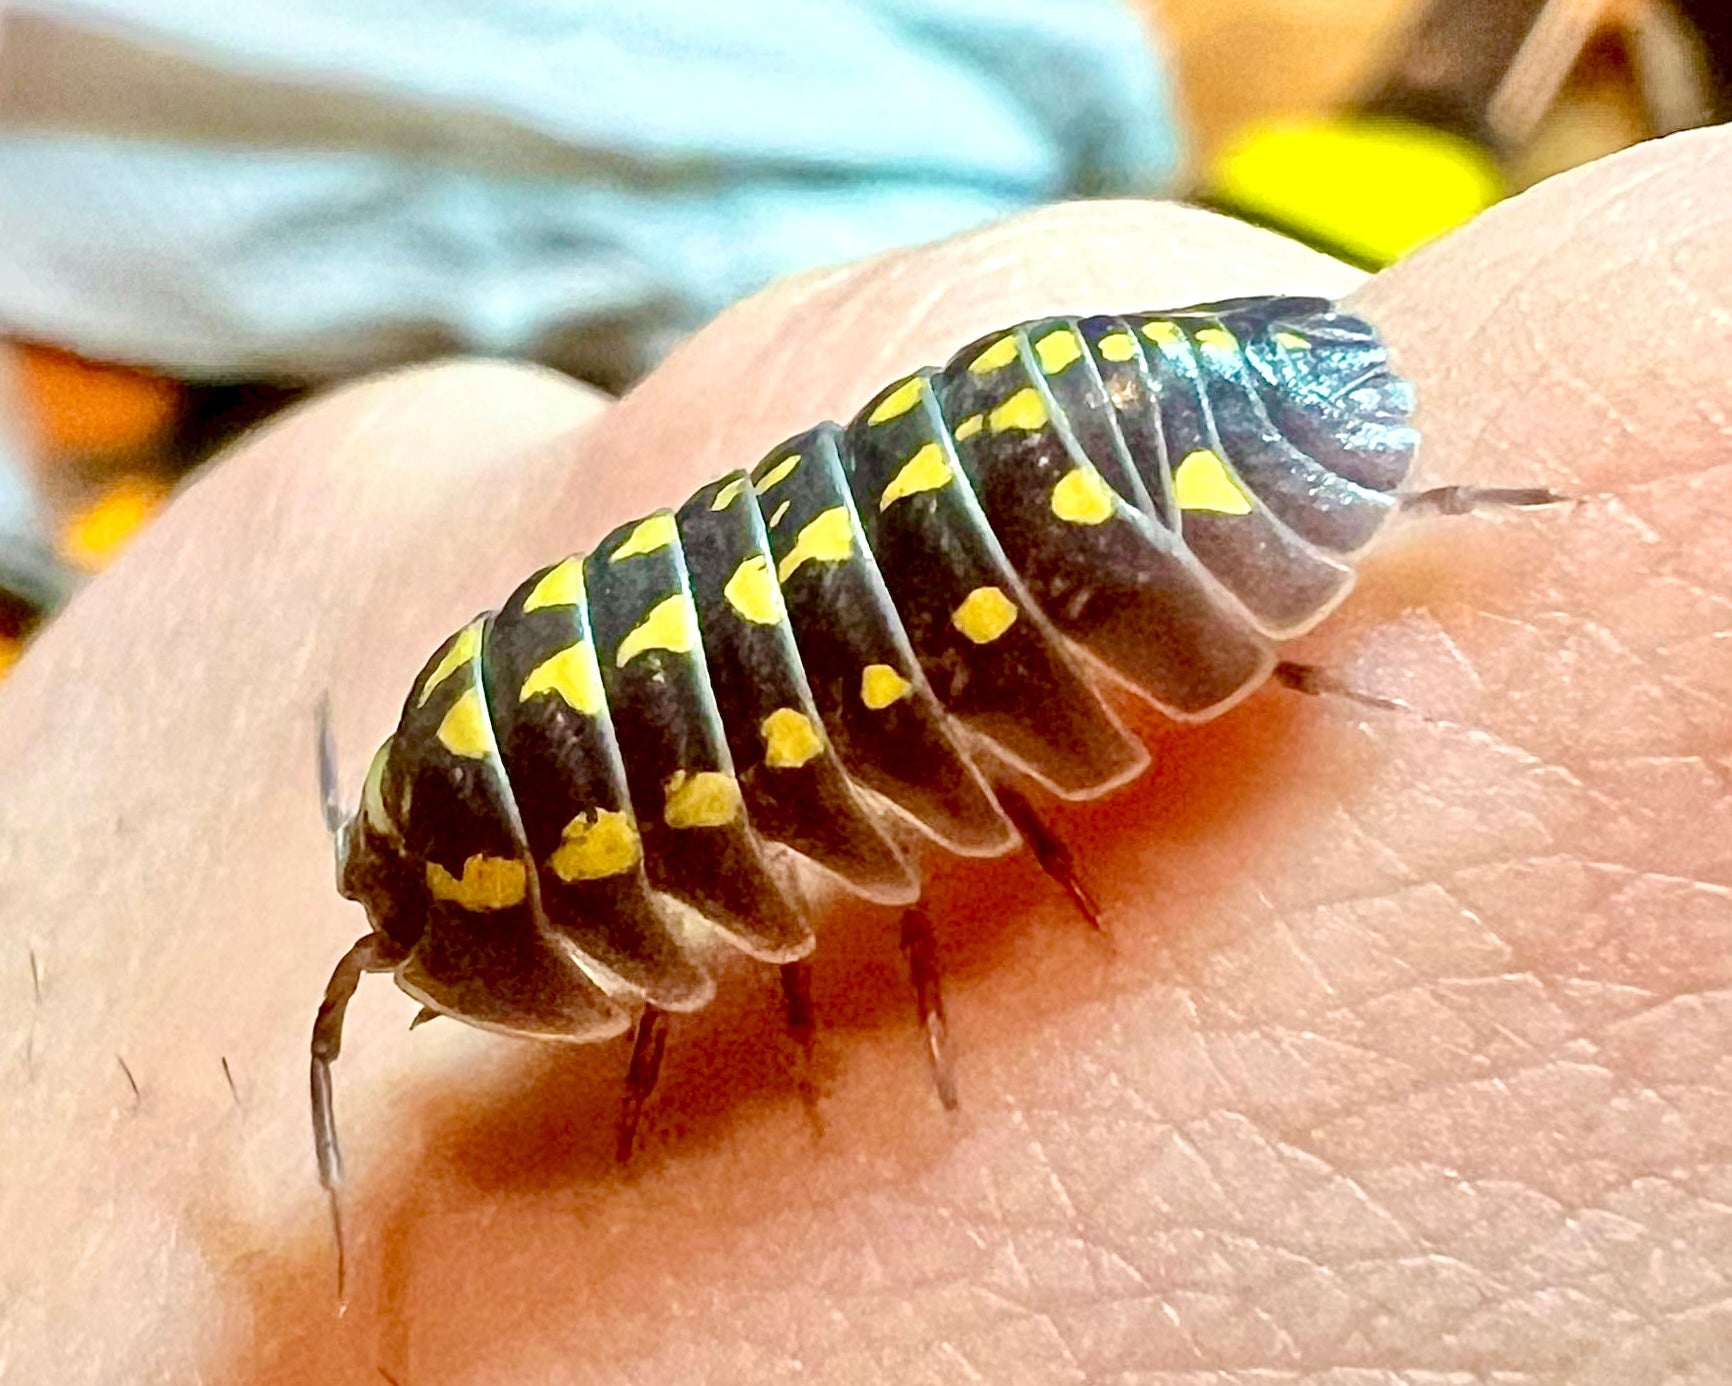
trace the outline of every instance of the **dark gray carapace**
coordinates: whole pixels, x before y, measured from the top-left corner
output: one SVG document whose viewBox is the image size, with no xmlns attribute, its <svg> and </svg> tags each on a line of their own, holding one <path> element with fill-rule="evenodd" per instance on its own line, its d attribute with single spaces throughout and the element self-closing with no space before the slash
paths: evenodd
<svg viewBox="0 0 1732 1386">
<path fill-rule="evenodd" d="M 1114 680 L 1176 719 L 1210 719 L 1262 684 L 1276 665 L 1275 644 L 1313 626 L 1348 593 L 1355 556 L 1397 509 L 1416 443 L 1412 395 L 1370 325 L 1321 299 L 1263 297 L 1135 316 L 1036 320 L 996 334 L 886 388 L 847 425 L 821 424 L 668 510 L 622 525 L 593 552 L 548 566 L 445 642 L 414 682 L 397 729 L 374 759 L 356 814 L 337 825 L 342 893 L 366 906 L 372 928 L 334 975 L 313 1036 L 314 1111 L 322 1179 L 333 1191 L 340 1178 L 329 1091 L 345 1005 L 363 971 L 387 971 L 430 1012 L 516 1035 L 584 1043 L 624 1033 L 637 1017 L 700 1009 L 712 995 L 700 936 L 718 937 L 752 957 L 791 968 L 813 948 L 811 921 L 787 870 L 789 852 L 874 901 L 913 906 L 919 879 L 906 851 L 912 828 L 958 854 L 995 856 L 1031 832 L 1018 778 L 1070 800 L 1093 797 L 1139 774 L 1148 759 L 1096 693 Z M 904 929 L 911 960 L 930 955 L 929 941 Z"/>
</svg>

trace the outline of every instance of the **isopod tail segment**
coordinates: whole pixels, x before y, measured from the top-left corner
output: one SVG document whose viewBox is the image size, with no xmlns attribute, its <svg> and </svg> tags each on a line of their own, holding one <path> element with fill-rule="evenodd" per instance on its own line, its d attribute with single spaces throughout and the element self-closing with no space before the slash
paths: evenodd
<svg viewBox="0 0 1732 1386">
<path fill-rule="evenodd" d="M 340 1176 L 329 1086 L 342 1012 L 361 972 L 385 969 L 428 1012 L 514 1035 L 585 1045 L 638 1030 L 617 1145 L 630 1147 L 671 1016 L 704 1008 L 714 992 L 705 954 L 720 946 L 782 969 L 798 988 L 814 937 L 800 882 L 821 880 L 905 913 L 900 934 L 941 1099 L 955 1101 L 935 942 L 906 843 L 910 830 L 960 856 L 1001 857 L 1024 840 L 1092 922 L 1100 916 L 1067 851 L 1020 797 L 994 793 L 999 774 L 1069 801 L 1092 799 L 1140 775 L 1150 758 L 1101 694 L 1123 688 L 1179 722 L 1203 722 L 1234 708 L 1278 668 L 1277 645 L 1317 625 L 1348 593 L 1358 556 L 1400 509 L 1414 451 L 1413 394 L 1370 324 L 1323 299 L 1259 296 L 1159 313 L 1040 319 L 1001 330 L 883 388 L 850 422 L 819 424 L 669 508 L 621 525 L 591 551 L 547 565 L 436 648 L 409 690 L 396 729 L 373 758 L 353 817 L 337 814 L 329 742 L 321 752 L 323 796 L 338 851 L 340 892 L 365 906 L 372 931 L 335 972 L 313 1036 L 313 1107 L 321 1177 L 334 1194 Z M 1405 507 L 1450 513 L 1479 500 L 1459 489 Z M 789 993 L 796 1034 L 810 1013 Z"/>
</svg>

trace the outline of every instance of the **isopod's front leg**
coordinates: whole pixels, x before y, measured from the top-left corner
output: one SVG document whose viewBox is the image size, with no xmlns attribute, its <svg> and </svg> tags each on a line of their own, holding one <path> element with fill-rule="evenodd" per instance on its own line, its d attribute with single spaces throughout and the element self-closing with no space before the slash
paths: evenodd
<svg viewBox="0 0 1732 1386">
<path fill-rule="evenodd" d="M 1460 516 L 1483 510 L 1542 507 L 1566 503 L 1570 498 L 1544 487 L 1505 488 L 1451 485 L 1400 494 L 1402 514 Z"/>
<path fill-rule="evenodd" d="M 1546 487 L 1484 487 L 1465 485 L 1450 485 L 1402 493 L 1399 498 L 1402 515 L 1457 517 L 1485 511 L 1538 508 L 1566 504 L 1572 499 Z M 1357 690 L 1340 676 L 1323 667 L 1295 661 L 1282 661 L 1270 672 L 1273 680 L 1286 688 L 1311 696 L 1335 696 L 1383 711 L 1412 712 L 1405 703 Z"/>
<path fill-rule="evenodd" d="M 401 948 L 383 935 L 373 932 L 355 943 L 343 956 L 330 977 L 312 1029 L 310 1082 L 311 1116 L 320 1181 L 329 1199 L 337 1257 L 337 1289 L 339 1301 L 343 1298 L 346 1280 L 345 1250 L 339 1196 L 342 1179 L 342 1161 L 335 1123 L 331 1068 L 340 1053 L 343 1027 L 347 1007 L 363 974 L 393 970 L 404 957 Z"/>
</svg>

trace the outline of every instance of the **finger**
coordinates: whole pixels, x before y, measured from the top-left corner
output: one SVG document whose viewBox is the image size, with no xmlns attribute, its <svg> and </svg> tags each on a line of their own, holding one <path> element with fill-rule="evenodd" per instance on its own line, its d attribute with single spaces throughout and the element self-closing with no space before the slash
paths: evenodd
<svg viewBox="0 0 1732 1386">
<path fill-rule="evenodd" d="M 411 1255 L 433 1280 L 394 1266 L 411 1228 L 447 1228 L 457 1260 L 477 1234 L 498 1251 L 533 1229 L 513 1220 L 499 1241 L 473 1223 L 545 1164 L 552 1187 L 593 1186 L 581 1130 L 610 1127 L 616 1094 L 602 1055 L 571 1068 L 591 1085 L 524 1093 L 526 1050 L 453 1025 L 407 1034 L 403 997 L 364 990 L 353 1011 L 338 1106 L 372 1118 L 349 1123 L 351 1184 L 366 1287 L 345 1334 L 329 1332 L 330 1246 L 316 1199 L 304 1114 L 305 1031 L 325 974 L 362 921 L 333 895 L 315 800 L 310 716 L 321 691 L 329 690 L 350 788 L 368 741 L 383 734 L 424 651 L 527 569 L 680 492 L 721 458 L 745 463 L 799 423 L 852 408 L 884 371 L 940 356 L 972 332 L 1048 306 L 1163 302 L 1282 286 L 1336 292 L 1359 277 L 1297 247 L 1193 212 L 1125 206 L 1061 211 L 952 245 L 789 287 L 729 315 L 637 393 L 619 429 L 514 459 L 510 449 L 575 422 L 589 407 L 520 374 L 441 375 L 343 396 L 261 436 L 179 501 L 120 566 L 90 587 L 7 685 L 4 725 L 5 896 L 33 926 L 49 979 L 40 1013 L 13 1012 L 40 1040 L 38 1068 L 11 1094 L 28 1117 L 8 1126 L 15 1190 L 28 1191 L 15 1246 L 43 1291 L 18 1361 L 56 1359 L 75 1335 L 92 1363 L 141 1346 L 186 1374 L 219 1318 L 252 1326 L 231 1348 L 240 1375 L 327 1380 L 365 1377 L 422 1314 L 410 1305 L 453 1267 L 444 1248 Z M 753 1075 L 779 1092 L 780 1073 L 764 1069 L 761 1017 L 719 1014 L 708 1054 L 723 1075 L 699 1147 L 750 1112 Z M 123 1047 L 145 1093 L 117 1142 L 111 1139 L 110 1050 Z M 919 1083 L 902 1056 L 901 989 L 893 986 L 898 1041 L 856 1071 Z M 614 1264 L 604 1317 L 636 1296 L 624 1261 L 591 1252 L 592 1272 Z M 803 1165 L 742 1186 L 758 1198 L 812 1180 L 812 1151 L 800 1148 Z M 112 1189 L 92 1227 L 75 1197 L 45 1190 Z M 167 1260 L 137 1257 L 159 1228 L 173 1228 Z M 242 1101 L 207 1085 L 225 1059 Z M 422 1148 L 482 1141 L 453 1164 Z M 707 1183 L 723 1168 L 694 1157 L 692 1175 Z M 775 1113 L 758 1139 L 786 1144 Z"/>
<path fill-rule="evenodd" d="M 4 1116 L 0 1116 L 4 1355 L 8 1378 L 72 1381 L 194 1379 L 225 1313 L 245 1311 L 245 1265 L 260 1245 L 252 1214 L 296 1199 L 307 1183 L 307 1140 L 292 1140 L 294 1075 L 284 1066 L 311 1019 L 302 997 L 280 1008 L 332 913 L 305 907 L 330 892 L 330 851 L 318 843 L 312 711 L 320 689 L 331 690 L 341 731 L 389 718 L 391 669 L 369 680 L 371 660 L 416 660 L 415 641 L 507 580 L 477 520 L 485 506 L 509 518 L 541 509 L 523 451 L 593 420 L 606 402 L 549 372 L 472 362 L 415 369 L 345 389 L 264 429 L 187 490 L 114 566 L 89 584 L 0 687 L 0 929 L 4 939 Z M 140 1085 L 116 1096 L 120 1059 Z M 349 785 L 365 748 L 348 736 Z"/>
</svg>

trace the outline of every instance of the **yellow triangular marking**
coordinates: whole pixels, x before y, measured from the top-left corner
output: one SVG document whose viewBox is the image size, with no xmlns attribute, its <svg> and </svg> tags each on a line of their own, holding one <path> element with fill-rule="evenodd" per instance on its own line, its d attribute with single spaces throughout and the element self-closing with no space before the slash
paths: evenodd
<svg viewBox="0 0 1732 1386">
<path fill-rule="evenodd" d="M 548 571 L 525 598 L 522 609 L 526 612 L 543 608 L 581 604 L 584 598 L 582 556 L 573 556 L 563 561 Z"/>
<path fill-rule="evenodd" d="M 881 710 L 909 695 L 913 688 L 912 683 L 891 666 L 879 662 L 867 666 L 862 673 L 861 698 L 865 706 L 873 710 Z"/>
<path fill-rule="evenodd" d="M 1025 387 L 1012 395 L 989 414 L 989 427 L 995 435 L 1013 429 L 1036 432 L 1048 423 L 1048 413 L 1038 390 L 1033 387 Z"/>
<path fill-rule="evenodd" d="M 716 771 L 704 771 L 689 775 L 682 769 L 669 778 L 665 786 L 664 819 L 668 826 L 676 829 L 726 826 L 738 818 L 743 805 L 739 786 L 732 776 Z"/>
<path fill-rule="evenodd" d="M 1290 350 L 1311 350 L 1313 344 L 1306 337 L 1290 331 L 1279 331 L 1274 334 L 1274 340 L 1280 345 Z"/>
<path fill-rule="evenodd" d="M 1113 493 L 1099 473 L 1093 467 L 1078 467 L 1066 474 L 1055 486 L 1051 499 L 1051 508 L 1059 518 L 1073 524 L 1096 525 L 1111 519 L 1115 513 Z"/>
<path fill-rule="evenodd" d="M 1184 341 L 1183 333 L 1174 322 L 1163 320 L 1154 320 L 1144 324 L 1141 329 L 1144 337 L 1160 346 L 1171 346 Z"/>
<path fill-rule="evenodd" d="M 1251 513 L 1253 507 L 1249 497 L 1228 470 L 1221 457 L 1210 449 L 1199 449 L 1188 454 L 1174 473 L 1174 497 L 1181 509 L 1239 515 Z"/>
<path fill-rule="evenodd" d="M 952 614 L 952 624 L 971 641 L 977 644 L 985 644 L 997 640 L 1014 624 L 1018 616 L 1017 608 L 999 587 L 983 586 L 970 592 Z"/>
<path fill-rule="evenodd" d="M 592 813 L 579 813 L 562 829 L 562 844 L 549 856 L 548 863 L 555 874 L 568 883 L 606 878 L 627 873 L 636 868 L 642 857 L 641 839 L 631 816 L 625 811 L 598 809 Z"/>
<path fill-rule="evenodd" d="M 1013 334 L 1000 339 L 982 351 L 971 363 L 968 368 L 969 372 L 976 375 L 985 374 L 1007 365 L 1016 358 L 1018 353 L 1016 340 Z"/>
<path fill-rule="evenodd" d="M 753 553 L 741 562 L 724 586 L 724 596 L 736 613 L 746 620 L 757 624 L 774 625 L 780 620 L 782 612 L 779 589 L 769 569 L 766 556 Z"/>
<path fill-rule="evenodd" d="M 954 432 L 954 437 L 959 441 L 965 441 L 982 431 L 985 421 L 984 416 L 980 414 L 975 414 L 966 418 L 958 424 Z"/>
<path fill-rule="evenodd" d="M 1044 373 L 1048 375 L 1059 374 L 1081 356 L 1081 346 L 1075 333 L 1067 328 L 1048 333 L 1034 343 L 1035 352 Z"/>
<path fill-rule="evenodd" d="M 679 654 L 689 654 L 696 644 L 696 623 L 689 599 L 684 593 L 677 593 L 660 601 L 621 641 L 616 652 L 616 667 L 623 668 L 633 659 L 648 651 L 663 650 Z"/>
<path fill-rule="evenodd" d="M 461 877 L 453 877 L 442 865 L 430 860 L 426 862 L 425 873 L 429 891 L 437 899 L 456 904 L 467 910 L 488 911 L 509 908 L 522 902 L 526 896 L 527 874 L 524 863 L 520 860 L 477 854 L 467 857 Z"/>
<path fill-rule="evenodd" d="M 631 557 L 645 555 L 658 551 L 672 544 L 677 539 L 677 526 L 672 513 L 662 512 L 642 520 L 612 554 L 609 561 L 618 562 Z"/>
<path fill-rule="evenodd" d="M 775 710 L 760 725 L 766 748 L 765 765 L 771 768 L 793 768 L 803 765 L 824 751 L 824 742 L 812 722 L 802 711 L 784 706 Z"/>
<path fill-rule="evenodd" d="M 424 707 L 435 688 L 458 669 L 473 659 L 480 650 L 482 627 L 482 622 L 477 620 L 462 630 L 453 641 L 443 657 L 423 682 L 417 701 L 417 707 Z"/>
<path fill-rule="evenodd" d="M 1232 334 L 1223 328 L 1216 326 L 1208 326 L 1197 331 L 1196 338 L 1198 344 L 1209 350 L 1219 352 L 1237 352 L 1239 343 Z"/>
<path fill-rule="evenodd" d="M 837 506 L 821 513 L 800 530 L 792 547 L 780 561 L 777 571 L 778 579 L 784 583 L 806 562 L 842 562 L 853 555 L 853 534 L 847 507 Z"/>
<path fill-rule="evenodd" d="M 519 695 L 520 703 L 543 693 L 556 693 L 574 710 L 592 717 L 604 707 L 604 692 L 594 652 L 588 641 L 579 641 L 559 651 L 535 667 L 524 680 Z"/>
<path fill-rule="evenodd" d="M 454 702 L 443 718 L 436 732 L 437 739 L 453 754 L 465 758 L 481 759 L 487 757 L 493 749 L 492 736 L 478 690 L 471 686 Z"/>
<path fill-rule="evenodd" d="M 868 425 L 878 425 L 905 414 L 916 405 L 925 386 L 924 377 L 914 376 L 902 383 L 888 393 L 868 416 Z"/>
<path fill-rule="evenodd" d="M 1099 352 L 1104 359 L 1114 362 L 1124 362 L 1133 359 L 1136 351 L 1134 339 L 1128 332 L 1118 331 L 1101 338 L 1098 343 Z"/>
<path fill-rule="evenodd" d="M 789 476 L 799 465 L 802 459 L 800 455 L 794 454 L 786 457 L 776 464 L 759 480 L 754 483 L 756 491 L 760 494 L 774 487 Z"/>
<path fill-rule="evenodd" d="M 880 496 L 879 507 L 881 512 L 888 509 L 895 501 L 920 492 L 940 489 L 952 480 L 952 472 L 940 446 L 934 442 L 928 442 L 918 449 L 892 480 Z"/>
</svg>

